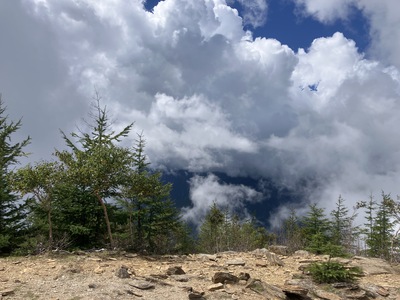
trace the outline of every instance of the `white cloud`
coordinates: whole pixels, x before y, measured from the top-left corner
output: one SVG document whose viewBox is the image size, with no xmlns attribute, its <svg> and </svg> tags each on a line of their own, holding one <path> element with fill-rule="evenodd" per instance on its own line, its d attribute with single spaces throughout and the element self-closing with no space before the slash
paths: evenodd
<svg viewBox="0 0 400 300">
<path fill-rule="evenodd" d="M 0 2 L 0 39 L 7 41 L 0 51 L 0 87 L 12 116 L 24 116 L 23 132 L 33 136 L 32 150 L 38 158 L 45 158 L 62 143 L 58 128 L 70 133 L 86 111 L 95 86 L 114 115 L 122 123 L 136 121 L 136 131 L 144 130 L 149 156 L 154 166 L 205 172 L 217 171 L 232 175 L 272 178 L 278 185 L 296 188 L 301 195 L 330 207 L 340 192 L 348 201 L 358 201 L 383 188 L 393 194 L 399 193 L 395 183 L 400 174 L 400 140 L 396 139 L 400 109 L 400 77 L 396 61 L 400 58 L 396 38 L 400 33 L 395 12 L 396 2 L 388 1 L 386 6 L 373 1 L 364 1 L 363 11 L 370 14 L 373 29 L 381 45 L 374 49 L 382 55 L 387 51 L 386 60 L 380 61 L 378 54 L 368 59 L 357 51 L 356 44 L 339 33 L 315 40 L 310 48 L 296 53 L 276 40 L 263 38 L 252 39 L 251 33 L 243 30 L 241 17 L 221 0 L 166 0 L 159 3 L 152 13 L 145 11 L 141 1 L 88 1 L 47 0 L 43 1 L 16 1 Z M 193 215 L 202 215 L 206 206 L 216 199 L 201 200 L 208 192 L 228 201 L 227 194 L 233 197 L 232 207 L 241 207 L 247 198 L 252 200 L 259 199 L 246 188 L 221 184 L 216 177 L 210 176 L 193 178 L 192 191 Z M 315 2 L 309 0 L 309 10 L 325 21 L 347 16 L 336 3 L 349 7 L 349 1 L 334 1 Z M 392 44 L 384 33 L 385 28 L 391 32 Z M 389 61 L 395 66 L 387 67 Z"/>
<path fill-rule="evenodd" d="M 352 9 L 358 9 L 362 11 L 364 17 L 369 21 L 370 29 L 371 46 L 368 52 L 372 57 L 390 65 L 391 64 L 400 67 L 400 58 L 398 54 L 400 50 L 400 16 L 399 12 L 400 8 L 400 2 L 396 0 L 304 0 L 294 0 L 298 6 L 300 11 L 306 15 L 310 15 L 322 22 L 327 23 L 340 19 L 345 20 L 352 17 L 351 13 Z"/>
<path fill-rule="evenodd" d="M 314 17 L 320 21 L 326 23 L 332 22 L 337 19 L 344 19 L 348 16 L 350 8 L 353 4 L 354 0 L 293 0 L 304 12 L 306 14 L 310 15 Z"/>
<path fill-rule="evenodd" d="M 228 209 L 231 213 L 235 212 L 242 216 L 246 216 L 246 211 L 245 207 L 246 203 L 252 203 L 260 201 L 262 197 L 262 194 L 253 189 L 242 185 L 225 184 L 220 182 L 218 177 L 212 174 L 210 174 L 204 177 L 195 175 L 190 181 L 190 198 L 193 206 L 183 208 L 183 218 L 197 225 L 201 224 L 210 208 L 215 203 L 220 209 Z"/>
</svg>

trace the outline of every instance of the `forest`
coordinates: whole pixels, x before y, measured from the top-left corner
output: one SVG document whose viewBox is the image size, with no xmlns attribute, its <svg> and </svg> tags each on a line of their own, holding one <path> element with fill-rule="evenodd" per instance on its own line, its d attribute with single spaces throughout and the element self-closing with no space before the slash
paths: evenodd
<svg viewBox="0 0 400 300">
<path fill-rule="evenodd" d="M 161 172 L 151 168 L 145 152 L 146 141 L 143 133 L 138 134 L 133 147 L 125 147 L 123 142 L 133 130 L 133 123 L 127 125 L 119 132 L 114 131 L 106 107 L 102 107 L 98 97 L 92 107 L 86 131 L 77 130 L 69 135 L 61 131 L 67 150 L 55 150 L 52 160 L 36 162 L 21 166 L 19 159 L 28 155 L 25 150 L 31 141 L 30 137 L 18 142 L 13 141 L 13 136 L 23 125 L 20 121 L 9 120 L 4 102 L 0 99 L 0 256 L 38 254 L 50 251 L 69 251 L 79 249 L 85 250 L 103 248 L 155 254 L 204 252 L 213 253 L 230 250 L 239 251 L 248 251 L 274 244 L 285 245 L 291 253 L 302 248 L 317 254 L 327 254 L 334 256 L 362 255 L 381 258 L 399 262 L 400 203 L 382 190 L 380 200 L 376 201 L 372 195 L 365 201 L 359 202 L 356 207 L 350 209 L 343 198 L 339 196 L 334 210 L 329 212 L 315 204 L 310 204 L 306 215 L 298 216 L 294 208 L 278 229 L 268 230 L 255 218 L 245 219 L 214 203 L 199 228 L 195 229 L 181 219 L 180 212 L 171 196 L 172 184 L 163 182 Z M 356 219 L 359 214 L 365 222 L 361 225 L 356 224 Z"/>
</svg>

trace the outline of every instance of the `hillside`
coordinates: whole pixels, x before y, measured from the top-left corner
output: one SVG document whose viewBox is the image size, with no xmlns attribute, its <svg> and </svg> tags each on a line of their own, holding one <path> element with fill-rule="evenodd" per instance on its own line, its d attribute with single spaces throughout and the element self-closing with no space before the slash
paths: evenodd
<svg viewBox="0 0 400 300">
<path fill-rule="evenodd" d="M 239 299 L 243 300 L 274 299 L 400 299 L 400 268 L 381 260 L 358 257 L 339 260 L 348 265 L 357 265 L 363 268 L 364 274 L 356 284 L 330 285 L 315 285 L 304 272 L 304 266 L 314 261 L 323 261 L 329 258 L 325 256 L 317 256 L 301 251 L 289 256 L 275 254 L 262 248 L 249 253 L 226 252 L 215 255 L 200 254 L 177 256 L 144 256 L 127 253 L 116 253 L 105 251 L 65 253 L 37 256 L 0 258 L 0 299 L 100 300 L 113 299 L 169 299 L 173 300 L 188 299 Z"/>
</svg>

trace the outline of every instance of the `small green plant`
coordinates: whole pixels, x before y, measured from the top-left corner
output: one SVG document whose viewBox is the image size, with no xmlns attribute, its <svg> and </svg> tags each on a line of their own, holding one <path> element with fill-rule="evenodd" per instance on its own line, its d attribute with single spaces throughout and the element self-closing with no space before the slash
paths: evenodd
<svg viewBox="0 0 400 300">
<path fill-rule="evenodd" d="M 354 282 L 356 279 L 362 272 L 361 268 L 355 267 L 347 268 L 342 264 L 337 262 L 327 261 L 329 262 L 315 263 L 311 264 L 307 269 L 309 272 L 313 280 L 318 283 L 324 283 L 345 282 Z"/>
</svg>

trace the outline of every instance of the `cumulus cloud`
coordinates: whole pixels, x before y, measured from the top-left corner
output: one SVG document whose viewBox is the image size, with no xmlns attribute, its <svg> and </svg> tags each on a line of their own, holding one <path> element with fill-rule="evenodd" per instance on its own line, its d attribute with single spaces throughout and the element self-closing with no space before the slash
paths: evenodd
<svg viewBox="0 0 400 300">
<path fill-rule="evenodd" d="M 202 223 L 209 209 L 214 203 L 221 209 L 226 209 L 233 213 L 239 213 L 242 217 L 246 216 L 247 212 L 245 207 L 246 203 L 259 202 L 262 198 L 262 194 L 254 189 L 241 185 L 236 185 L 221 183 L 216 175 L 210 174 L 206 176 L 194 176 L 190 181 L 190 196 L 192 203 L 192 207 L 183 207 L 183 218 L 188 221 L 198 225 Z"/>
<path fill-rule="evenodd" d="M 325 23 L 330 23 L 337 19 L 345 19 L 348 15 L 353 4 L 354 0 L 321 0 L 293 0 L 298 6 L 301 10 L 302 13 L 312 16 L 318 20 Z"/>
<path fill-rule="evenodd" d="M 396 180 L 400 174 L 400 140 L 396 139 L 400 109 L 400 74 L 396 62 L 399 58 L 395 39 L 400 33 L 396 15 L 388 14 L 397 7 L 395 2 L 385 5 L 372 0 L 362 2 L 302 0 L 297 2 L 323 22 L 346 17 L 350 6 L 356 4 L 368 15 L 376 32 L 376 40 L 383 44 L 375 50 L 381 54 L 387 51 L 387 60 L 381 60 L 379 55 L 366 57 L 358 51 L 355 44 L 340 33 L 316 39 L 309 48 L 295 52 L 275 39 L 253 38 L 251 33 L 243 29 L 243 17 L 223 0 L 164 0 L 150 12 L 145 10 L 141 0 L 128 1 L 118 0 L 90 1 L 45 0 L 29 1 L 1 1 L 0 8 L 0 37 L 10 42 L 4 44 L 0 58 L 0 87 L 13 115 L 24 115 L 23 133 L 32 134 L 35 157 L 46 158 L 60 140 L 58 129 L 70 132 L 87 110 L 95 86 L 114 115 L 121 123 L 136 121 L 136 131 L 144 130 L 149 157 L 153 166 L 168 169 L 186 169 L 196 172 L 222 172 L 232 176 L 240 175 L 274 180 L 276 185 L 296 190 L 305 201 L 317 201 L 329 209 L 340 194 L 354 203 L 381 189 L 398 194 Z M 259 193 L 247 187 L 223 184 L 213 174 L 204 177 L 195 176 L 191 182 L 191 197 L 193 205 L 185 210 L 185 216 L 193 221 L 204 216 L 206 207 L 214 201 L 240 209 L 248 202 L 260 201 Z M 248 8 L 267 9 L 264 1 L 249 1 Z M 391 27 L 393 45 L 389 44 L 389 37 L 382 34 L 387 25 Z"/>
<path fill-rule="evenodd" d="M 306 15 L 310 15 L 324 23 L 329 23 L 338 19 L 345 20 L 352 17 L 351 13 L 353 9 L 359 9 L 363 14 L 365 18 L 369 21 L 370 29 L 371 46 L 368 51 L 371 56 L 385 63 L 395 65 L 398 69 L 400 66 L 400 59 L 398 54 L 400 50 L 400 33 L 398 29 L 400 26 L 400 15 L 398 12 L 400 9 L 400 2 L 396 0 L 389 0 L 385 1 L 377 0 L 292 0 L 297 4 L 299 11 Z"/>
</svg>

